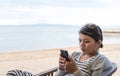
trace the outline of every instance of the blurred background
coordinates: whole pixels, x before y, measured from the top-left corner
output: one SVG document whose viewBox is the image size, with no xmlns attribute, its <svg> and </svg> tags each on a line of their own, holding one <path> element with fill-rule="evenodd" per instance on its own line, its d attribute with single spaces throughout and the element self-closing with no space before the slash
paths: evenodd
<svg viewBox="0 0 120 76">
<path fill-rule="evenodd" d="M 1 9 L 0 16 L 0 51 L 14 51 L 21 50 L 19 51 L 26 50 L 46 49 L 61 47 L 59 48 L 65 47 L 78 46 L 78 32 L 80 28 L 80 26 L 86 23 L 94 23 L 98 25 L 102 28 L 104 35 L 104 39 L 103 43 L 106 44 L 120 44 L 120 20 L 119 22 L 120 14 L 119 16 L 120 10 L 120 4 L 119 6 L 120 1 L 118 0 L 0 0 L 0 11 Z"/>
</svg>

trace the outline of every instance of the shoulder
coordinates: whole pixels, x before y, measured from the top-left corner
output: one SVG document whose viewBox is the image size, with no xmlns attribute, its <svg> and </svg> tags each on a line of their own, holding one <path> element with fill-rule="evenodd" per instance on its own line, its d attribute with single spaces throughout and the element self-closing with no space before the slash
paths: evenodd
<svg viewBox="0 0 120 76">
<path fill-rule="evenodd" d="M 104 55 L 100 54 L 99 54 L 97 55 L 96 55 L 93 61 L 94 64 L 99 64 L 97 63 L 104 64 L 107 62 L 110 62 L 108 58 Z"/>
<path fill-rule="evenodd" d="M 95 61 L 98 62 L 109 62 L 109 60 L 105 55 L 99 54 L 95 57 Z"/>
<path fill-rule="evenodd" d="M 107 57 L 101 54 L 98 54 L 95 58 L 93 64 L 92 65 L 94 66 L 91 66 L 95 69 L 102 68 L 105 70 L 111 67 L 111 63 Z"/>
<path fill-rule="evenodd" d="M 81 52 L 76 52 L 76 51 L 72 53 L 71 56 L 73 58 L 79 57 L 81 54 Z"/>
</svg>

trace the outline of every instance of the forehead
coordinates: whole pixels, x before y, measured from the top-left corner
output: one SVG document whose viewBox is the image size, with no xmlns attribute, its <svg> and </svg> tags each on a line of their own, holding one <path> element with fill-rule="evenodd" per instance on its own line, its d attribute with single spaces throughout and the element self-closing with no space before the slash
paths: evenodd
<svg viewBox="0 0 120 76">
<path fill-rule="evenodd" d="M 80 33 L 79 36 L 80 39 L 92 40 L 90 39 L 95 40 L 93 38 L 87 35 Z"/>
</svg>

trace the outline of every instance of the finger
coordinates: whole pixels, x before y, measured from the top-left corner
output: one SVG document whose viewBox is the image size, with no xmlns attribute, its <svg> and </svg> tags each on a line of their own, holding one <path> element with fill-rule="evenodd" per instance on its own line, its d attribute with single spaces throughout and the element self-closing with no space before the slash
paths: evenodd
<svg viewBox="0 0 120 76">
<path fill-rule="evenodd" d="M 65 60 L 61 60 L 60 58 L 59 63 L 64 64 L 67 62 Z"/>
<path fill-rule="evenodd" d="M 65 58 L 61 57 L 59 57 L 59 66 L 61 69 L 65 69 L 64 68 L 66 62 Z"/>
<path fill-rule="evenodd" d="M 61 56 L 60 55 L 59 59 L 63 60 L 67 60 Z"/>
<path fill-rule="evenodd" d="M 64 69 L 65 64 L 63 64 L 59 63 L 59 67 L 62 69 Z"/>
<path fill-rule="evenodd" d="M 66 61 L 66 59 L 62 57 L 60 57 L 59 60 L 60 63 L 65 63 Z"/>
<path fill-rule="evenodd" d="M 66 64 L 61 64 L 60 62 L 59 66 L 64 67 L 65 65 Z"/>
</svg>

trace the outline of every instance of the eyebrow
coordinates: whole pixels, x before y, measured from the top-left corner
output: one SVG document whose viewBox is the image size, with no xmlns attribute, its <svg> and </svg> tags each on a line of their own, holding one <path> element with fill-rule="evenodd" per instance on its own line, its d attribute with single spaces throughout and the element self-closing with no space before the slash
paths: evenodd
<svg viewBox="0 0 120 76">
<path fill-rule="evenodd" d="M 83 39 L 86 40 L 91 40 L 87 38 L 88 39 Z M 78 39 L 81 40 L 81 38 Z"/>
</svg>

